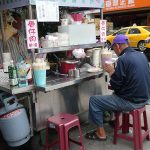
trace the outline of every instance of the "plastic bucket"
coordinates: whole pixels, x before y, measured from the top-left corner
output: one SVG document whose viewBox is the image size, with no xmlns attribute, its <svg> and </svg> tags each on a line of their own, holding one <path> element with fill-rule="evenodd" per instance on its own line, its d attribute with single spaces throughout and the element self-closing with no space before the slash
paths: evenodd
<svg viewBox="0 0 150 150">
<path fill-rule="evenodd" d="M 37 86 L 45 86 L 46 84 L 46 70 L 34 70 L 34 81 Z"/>
</svg>

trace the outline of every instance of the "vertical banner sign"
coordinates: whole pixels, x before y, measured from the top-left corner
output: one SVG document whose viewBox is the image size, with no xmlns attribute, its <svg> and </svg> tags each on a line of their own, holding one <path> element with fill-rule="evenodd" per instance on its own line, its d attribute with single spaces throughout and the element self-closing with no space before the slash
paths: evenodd
<svg viewBox="0 0 150 150">
<path fill-rule="evenodd" d="M 35 19 L 33 20 L 27 20 L 25 21 L 26 27 L 27 42 L 27 47 L 28 49 L 32 49 L 39 48 L 38 34 L 37 25 L 37 20 Z"/>
<path fill-rule="evenodd" d="M 37 0 L 36 2 L 36 6 L 37 16 L 38 22 L 59 22 L 59 10 L 58 1 L 53 1 L 41 0 Z"/>
<path fill-rule="evenodd" d="M 100 20 L 100 41 L 102 42 L 106 42 L 106 20 Z"/>
</svg>

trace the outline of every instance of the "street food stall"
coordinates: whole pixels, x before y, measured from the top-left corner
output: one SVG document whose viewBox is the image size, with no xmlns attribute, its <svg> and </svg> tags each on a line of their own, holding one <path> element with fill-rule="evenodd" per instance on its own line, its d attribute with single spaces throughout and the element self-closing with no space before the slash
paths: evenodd
<svg viewBox="0 0 150 150">
<path fill-rule="evenodd" d="M 98 94 L 106 94 L 107 92 L 105 77 L 102 70 L 100 64 L 98 70 L 88 70 L 87 64 L 83 67 L 78 67 L 76 71 L 77 75 L 72 77 L 72 71 L 67 70 L 67 73 L 62 72 L 56 67 L 58 70 L 53 71 L 49 73 L 46 77 L 46 85 L 42 86 L 39 86 L 33 83 L 33 82 L 26 86 L 19 87 L 18 85 L 12 87 L 9 82 L 4 82 L 0 81 L 0 90 L 11 94 L 13 95 L 26 96 L 28 97 L 21 101 L 27 101 L 29 110 L 29 117 L 32 134 L 33 134 L 33 128 L 35 131 L 39 131 L 45 127 L 47 118 L 50 116 L 63 112 L 71 113 L 72 114 L 76 114 L 80 116 L 81 120 L 86 121 L 87 119 L 87 114 L 89 98 L 91 95 Z M 35 49 L 31 51 L 34 60 L 35 51 L 37 55 L 38 54 L 48 54 L 58 52 L 55 54 L 50 56 L 55 57 L 61 52 L 67 52 L 75 49 L 79 49 L 89 50 L 94 49 L 95 56 L 94 60 L 99 59 L 100 63 L 100 57 L 96 57 L 96 52 L 98 47 L 99 50 L 97 54 L 100 54 L 100 50 L 102 50 L 104 46 L 102 42 L 97 42 L 95 38 L 93 43 L 93 39 L 87 38 L 87 40 L 84 40 L 88 35 L 96 38 L 96 35 L 89 30 L 90 34 L 87 34 L 86 30 L 84 31 L 83 35 L 86 34 L 86 35 L 78 41 L 76 40 L 79 36 L 78 28 L 81 28 L 79 23 L 78 26 L 74 25 L 70 25 L 69 28 L 73 28 L 78 30 L 67 29 L 64 26 L 60 26 L 58 30 L 59 30 L 61 34 L 65 30 L 70 30 L 74 32 L 68 34 L 77 36 L 77 38 L 70 37 L 69 44 L 61 46 L 62 45 L 57 45 L 54 47 L 45 45 Z M 1 17 L 1 25 L 3 41 L 5 44 L 5 34 L 4 29 L 2 11 L 8 9 L 19 8 L 24 6 L 28 6 L 28 19 L 33 19 L 34 14 L 33 13 L 34 5 L 36 4 L 34 0 L 27 1 L 27 0 L 13 0 L 11 1 L 3 1 L 0 3 Z M 98 9 L 101 14 L 101 18 L 103 19 L 103 13 L 102 9 L 104 6 L 104 0 L 89 0 L 83 1 L 79 0 L 73 1 L 70 0 L 66 1 L 62 0 L 58 0 L 58 7 L 66 7 L 66 9 L 73 8 L 69 11 L 74 11 L 74 8 L 83 8 L 85 9 L 94 8 Z M 94 29 L 92 24 L 88 24 L 88 27 L 84 24 L 82 28 L 83 29 L 90 27 Z M 81 62 L 82 59 L 74 59 L 77 61 Z M 3 50 L 5 53 L 5 45 Z M 93 63 L 97 63 L 95 60 Z M 46 73 L 49 71 L 47 69 Z M 63 22 L 64 24 L 67 22 Z M 74 33 L 77 32 L 78 34 Z M 45 1 L 51 1 L 47 0 Z"/>
</svg>

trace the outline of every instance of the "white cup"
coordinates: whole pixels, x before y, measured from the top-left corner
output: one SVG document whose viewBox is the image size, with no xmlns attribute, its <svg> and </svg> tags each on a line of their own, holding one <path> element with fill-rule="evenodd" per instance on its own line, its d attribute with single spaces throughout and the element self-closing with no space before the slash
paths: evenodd
<svg viewBox="0 0 150 150">
<path fill-rule="evenodd" d="M 10 64 L 10 62 L 4 62 L 3 64 L 3 68 L 4 72 L 8 72 L 8 67 Z"/>
<path fill-rule="evenodd" d="M 7 52 L 6 53 L 2 53 L 3 62 L 10 62 L 11 59 L 12 61 L 11 54 L 12 53 Z"/>
</svg>

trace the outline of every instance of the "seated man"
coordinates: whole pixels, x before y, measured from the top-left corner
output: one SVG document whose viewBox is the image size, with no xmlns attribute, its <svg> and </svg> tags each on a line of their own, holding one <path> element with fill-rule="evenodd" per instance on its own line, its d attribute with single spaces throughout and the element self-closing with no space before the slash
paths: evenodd
<svg viewBox="0 0 150 150">
<path fill-rule="evenodd" d="M 103 112 L 106 111 L 131 111 L 138 108 L 142 107 L 147 104 L 148 101 L 150 97 L 150 70 L 146 56 L 144 54 L 129 47 L 129 43 L 128 38 L 124 35 L 117 35 L 115 38 L 111 47 L 119 57 L 117 63 L 116 68 L 114 68 L 114 66 L 109 64 L 105 64 L 105 66 L 104 70 L 109 73 L 110 77 L 110 84 L 114 92 L 112 95 L 95 95 L 90 97 L 89 106 L 89 120 L 93 122 L 93 123 L 97 125 L 97 130 L 94 132 L 88 133 L 86 134 L 86 138 L 93 140 L 97 139 L 100 140 L 106 140 L 106 134 L 103 125 Z"/>
</svg>

